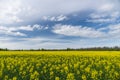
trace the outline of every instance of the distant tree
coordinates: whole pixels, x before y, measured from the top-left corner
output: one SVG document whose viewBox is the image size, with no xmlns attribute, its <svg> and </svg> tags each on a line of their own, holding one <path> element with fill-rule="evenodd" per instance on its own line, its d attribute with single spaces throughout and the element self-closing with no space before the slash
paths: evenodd
<svg viewBox="0 0 120 80">
<path fill-rule="evenodd" d="M 45 51 L 44 47 L 43 49 L 42 47 L 41 51 Z"/>
<path fill-rule="evenodd" d="M 72 50 L 69 48 L 67 48 L 67 51 Z"/>
</svg>

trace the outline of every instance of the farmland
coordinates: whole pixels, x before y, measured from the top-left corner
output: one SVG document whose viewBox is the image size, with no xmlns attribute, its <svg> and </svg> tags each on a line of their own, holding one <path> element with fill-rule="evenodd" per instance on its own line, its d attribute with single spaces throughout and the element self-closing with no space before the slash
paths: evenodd
<svg viewBox="0 0 120 80">
<path fill-rule="evenodd" d="M 0 54 L 0 80 L 120 80 L 120 52 L 118 51 L 1 51 Z"/>
</svg>

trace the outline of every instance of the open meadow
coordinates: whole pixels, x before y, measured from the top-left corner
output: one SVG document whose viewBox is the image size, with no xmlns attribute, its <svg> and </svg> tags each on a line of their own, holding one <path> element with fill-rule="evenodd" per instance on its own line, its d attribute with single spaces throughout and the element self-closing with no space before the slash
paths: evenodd
<svg viewBox="0 0 120 80">
<path fill-rule="evenodd" d="M 120 80 L 120 52 L 118 51 L 0 51 L 0 80 Z"/>
</svg>

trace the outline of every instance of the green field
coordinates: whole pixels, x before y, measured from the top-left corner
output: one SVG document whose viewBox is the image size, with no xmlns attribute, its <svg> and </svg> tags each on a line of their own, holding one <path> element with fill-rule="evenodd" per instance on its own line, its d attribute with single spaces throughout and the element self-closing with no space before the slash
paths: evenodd
<svg viewBox="0 0 120 80">
<path fill-rule="evenodd" d="M 34 52 L 30 51 L 1 51 L 0 54 L 0 80 L 120 80 L 120 52 L 114 51 L 32 51 Z"/>
</svg>

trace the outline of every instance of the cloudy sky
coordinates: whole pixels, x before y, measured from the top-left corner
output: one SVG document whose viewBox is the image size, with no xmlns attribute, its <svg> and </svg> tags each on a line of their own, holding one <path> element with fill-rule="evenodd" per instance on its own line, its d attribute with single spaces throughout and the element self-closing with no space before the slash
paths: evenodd
<svg viewBox="0 0 120 80">
<path fill-rule="evenodd" d="M 32 49 L 45 48 L 74 48 L 88 47 L 109 46 L 119 46 L 120 44 L 120 1 L 118 0 L 0 0 L 0 48 L 19 49 L 29 49 L 34 48 Z"/>
</svg>

